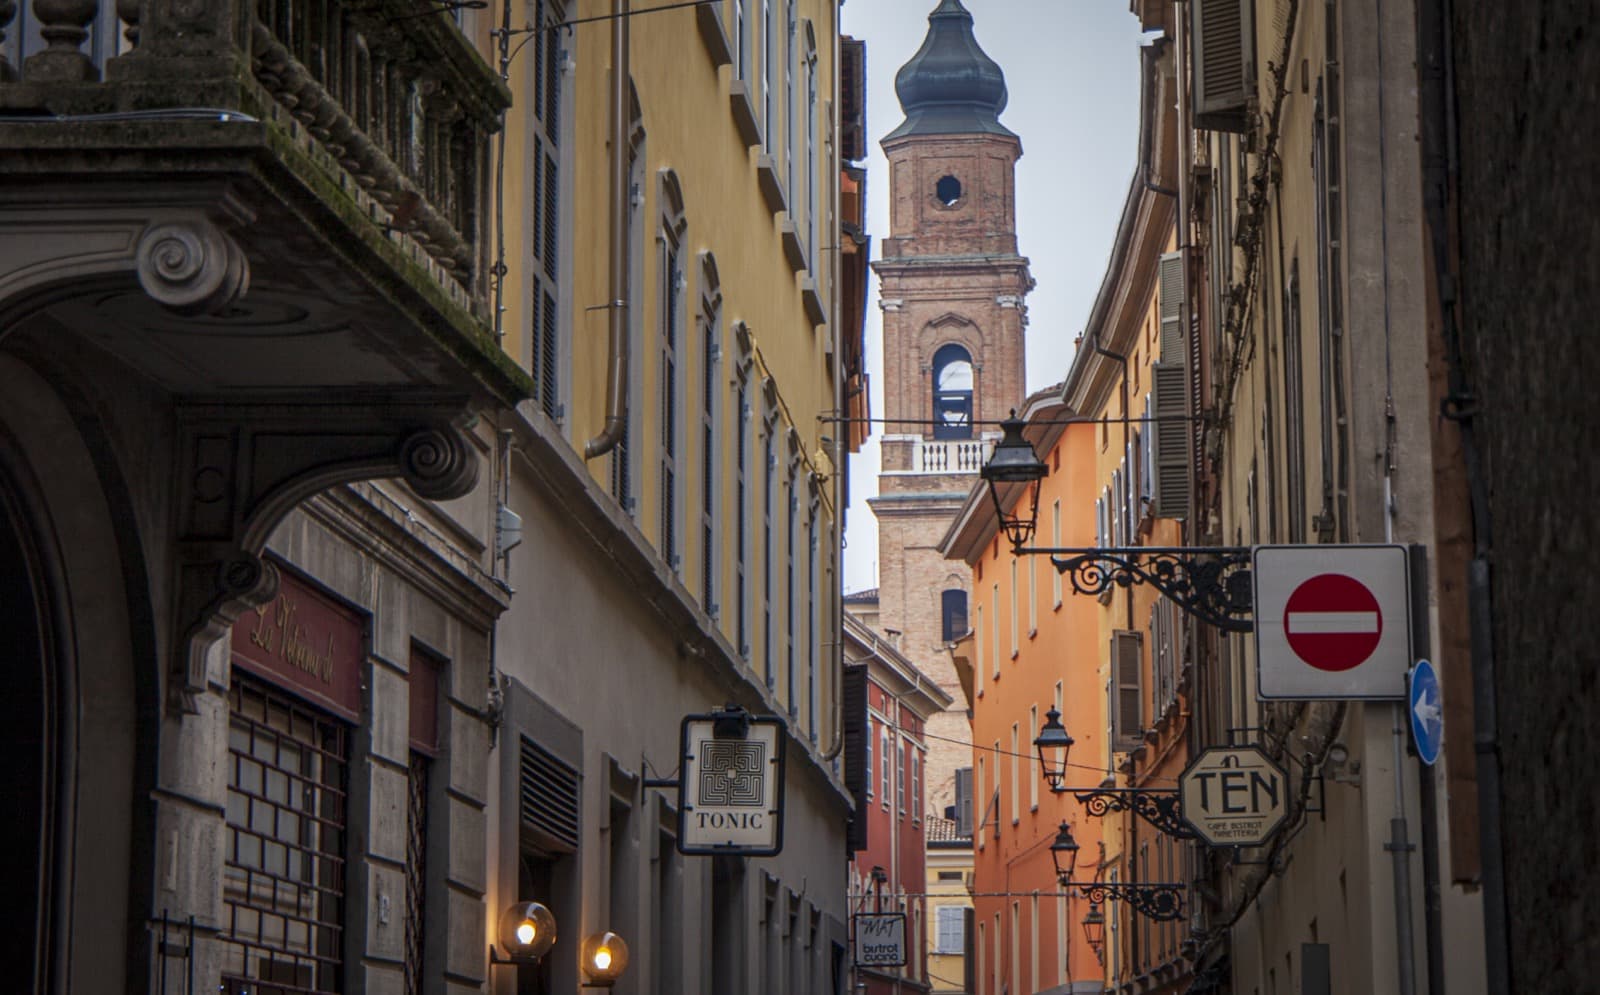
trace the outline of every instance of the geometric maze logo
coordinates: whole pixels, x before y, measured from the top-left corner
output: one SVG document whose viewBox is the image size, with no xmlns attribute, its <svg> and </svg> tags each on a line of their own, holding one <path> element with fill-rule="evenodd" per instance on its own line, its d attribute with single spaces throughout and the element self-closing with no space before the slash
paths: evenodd
<svg viewBox="0 0 1600 995">
<path fill-rule="evenodd" d="M 699 780 L 699 800 L 702 805 L 760 808 L 764 803 L 763 780 L 766 770 L 766 744 L 760 740 L 701 740 L 698 751 L 700 765 Z"/>
</svg>

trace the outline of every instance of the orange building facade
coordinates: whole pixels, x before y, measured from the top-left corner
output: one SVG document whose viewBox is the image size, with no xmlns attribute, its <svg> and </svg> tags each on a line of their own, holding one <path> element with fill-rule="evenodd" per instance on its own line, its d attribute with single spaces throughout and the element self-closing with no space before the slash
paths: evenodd
<svg viewBox="0 0 1600 995">
<path fill-rule="evenodd" d="M 963 650 L 971 696 L 974 752 L 974 994 L 1183 991 L 1192 981 L 1180 953 L 1186 922 L 1151 920 L 1123 901 L 1091 903 L 1081 887 L 1061 888 L 1051 847 L 1063 822 L 1079 845 L 1072 883 L 1183 884 L 1190 879 L 1191 847 L 1126 811 L 1092 818 L 1070 791 L 1051 792 L 1032 744 L 1052 706 L 1074 740 L 1064 786 L 1070 789 L 1131 788 L 1173 792 L 1188 758 L 1187 617 L 1151 586 L 1110 584 L 1104 593 L 1074 593 L 1074 574 L 1060 575 L 1045 554 L 1015 555 L 997 528 L 996 509 L 985 485 L 973 490 L 940 548 L 973 568 L 972 630 Z M 1182 383 L 1163 375 L 1176 364 L 1182 275 L 1177 271 L 1175 205 L 1160 182 L 1172 169 L 1170 62 L 1159 44 L 1144 49 L 1144 113 L 1139 168 L 1131 185 L 1104 280 L 1065 383 L 1034 394 L 1022 412 L 1028 440 L 1050 471 L 1039 487 L 1034 547 L 1096 548 L 1182 544 L 1181 511 L 1163 496 L 1188 487 L 1187 408 Z M 1010 511 L 1027 495 L 1000 493 Z M 1097 577 L 1079 570 L 1078 587 L 1093 587 Z"/>
</svg>

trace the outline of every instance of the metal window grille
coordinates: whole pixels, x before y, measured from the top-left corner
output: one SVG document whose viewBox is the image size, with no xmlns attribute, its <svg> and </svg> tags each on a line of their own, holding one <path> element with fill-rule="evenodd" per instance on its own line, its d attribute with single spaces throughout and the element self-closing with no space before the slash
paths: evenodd
<svg viewBox="0 0 1600 995">
<path fill-rule="evenodd" d="M 408 777 L 408 822 L 406 868 L 406 898 L 404 928 L 405 959 L 404 964 L 405 995 L 417 995 L 421 992 L 424 973 L 424 935 L 426 884 L 427 798 L 431 761 L 419 751 L 411 751 Z"/>
<path fill-rule="evenodd" d="M 257 682 L 238 676 L 231 690 L 227 806 L 227 856 L 224 871 L 223 992 L 262 995 L 336 993 L 340 991 L 345 862 L 343 855 L 346 817 L 347 730 L 341 723 Z"/>
</svg>

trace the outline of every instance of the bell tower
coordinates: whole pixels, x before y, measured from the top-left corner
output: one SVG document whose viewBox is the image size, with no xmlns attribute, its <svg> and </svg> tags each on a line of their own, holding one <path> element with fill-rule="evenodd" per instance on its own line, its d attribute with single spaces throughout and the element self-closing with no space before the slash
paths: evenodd
<svg viewBox="0 0 1600 995">
<path fill-rule="evenodd" d="M 966 565 L 942 559 L 936 547 L 972 487 L 999 431 L 991 426 L 1024 400 L 1025 296 L 1034 284 L 1016 244 L 1014 166 L 1022 152 L 1019 138 L 998 121 L 1008 96 L 1001 68 L 978 47 L 971 13 L 957 0 L 942 0 L 931 14 L 924 44 L 896 75 L 896 91 L 906 119 L 881 141 L 890 167 L 891 227 L 876 263 L 883 331 L 883 388 L 887 423 L 880 437 L 882 459 L 878 496 L 870 501 L 879 526 L 879 629 L 899 632 L 898 648 L 960 703 L 928 722 L 929 744 L 926 809 L 938 813 L 954 801 L 954 770 L 971 765 L 971 750 L 955 744 L 968 738 L 965 704 L 947 645 L 967 630 L 971 577 Z"/>
</svg>

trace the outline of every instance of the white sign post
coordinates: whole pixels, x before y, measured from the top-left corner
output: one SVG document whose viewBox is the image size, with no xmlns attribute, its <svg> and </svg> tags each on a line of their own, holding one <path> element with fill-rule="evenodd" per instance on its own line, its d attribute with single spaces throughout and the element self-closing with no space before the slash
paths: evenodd
<svg viewBox="0 0 1600 995">
<path fill-rule="evenodd" d="M 876 967 L 903 967 L 907 963 L 905 935 L 906 931 L 906 917 L 904 913 L 889 913 L 873 914 L 863 913 L 855 916 L 855 962 L 857 966 Z"/>
<path fill-rule="evenodd" d="M 1294 546 L 1257 546 L 1252 552 L 1253 613 L 1258 665 L 1258 697 L 1265 699 L 1405 699 L 1406 675 L 1412 661 L 1408 550 L 1402 545 L 1298 545 Z"/>
<path fill-rule="evenodd" d="M 739 708 L 721 712 L 687 716 L 683 719 L 678 850 L 685 855 L 727 854 L 768 856 L 782 851 L 785 723 L 775 717 L 753 717 Z"/>
</svg>

